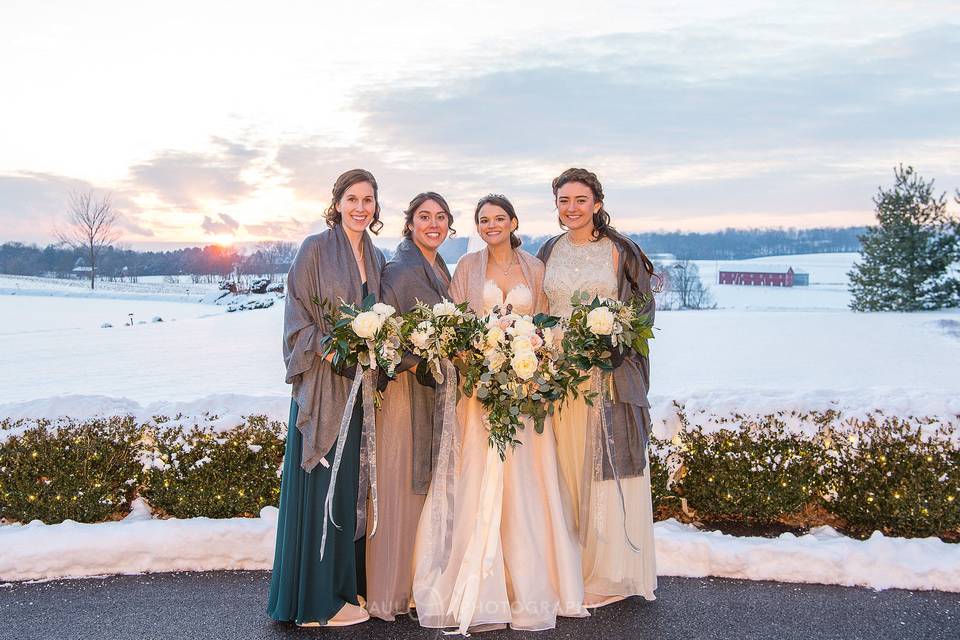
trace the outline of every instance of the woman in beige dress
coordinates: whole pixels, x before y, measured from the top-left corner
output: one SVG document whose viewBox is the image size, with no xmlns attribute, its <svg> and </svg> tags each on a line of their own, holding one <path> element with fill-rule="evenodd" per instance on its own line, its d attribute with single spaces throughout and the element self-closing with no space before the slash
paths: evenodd
<svg viewBox="0 0 960 640">
<path fill-rule="evenodd" d="M 366 608 L 371 616 L 390 621 L 397 615 L 409 612 L 412 595 L 414 543 L 418 524 L 431 476 L 434 442 L 439 435 L 439 425 L 435 424 L 436 383 L 429 374 L 418 373 L 419 358 L 408 353 L 397 368 L 397 378 L 387 386 L 377 420 L 377 474 L 379 518 L 375 530 L 372 519 L 367 519 L 366 568 Z M 415 196 L 406 209 L 402 240 L 381 274 L 381 300 L 395 307 L 398 313 L 410 312 L 418 301 L 431 305 L 449 297 L 450 274 L 438 250 L 447 237 L 455 233 L 450 207 L 439 193 L 425 192 Z"/>
<path fill-rule="evenodd" d="M 554 419 L 559 463 L 564 482 L 578 508 L 574 511 L 581 544 L 586 607 L 597 607 L 635 594 L 652 601 L 657 584 L 647 443 L 651 423 L 648 408 L 649 360 L 630 350 L 614 362 L 609 448 L 601 444 L 601 430 L 592 427 L 591 409 L 582 398 L 569 400 Z M 610 217 L 603 207 L 603 189 L 595 174 L 584 169 L 568 169 L 552 182 L 560 223 L 566 232 L 545 242 L 538 255 L 546 266 L 544 287 L 553 316 L 570 316 L 572 295 L 578 291 L 623 300 L 651 292 L 652 264 L 636 244 L 609 226 Z M 652 318 L 654 307 L 652 295 L 647 310 Z M 582 389 L 591 389 L 588 381 Z"/>
<path fill-rule="evenodd" d="M 460 633 L 508 623 L 513 629 L 538 630 L 554 628 L 557 616 L 585 616 L 579 550 L 572 522 L 572 505 L 560 479 L 552 423 L 548 417 L 543 434 L 537 434 L 530 422 L 517 434 L 521 444 L 509 451 L 502 463 L 496 449 L 488 446 L 485 412 L 479 399 L 463 397 L 457 409 L 461 429 L 459 471 L 453 491 L 452 515 L 448 512 L 443 483 L 433 479 L 417 533 L 414 591 L 419 620 L 422 626 L 436 628 L 457 627 Z M 516 213 L 506 197 L 491 195 L 480 200 L 475 212 L 477 231 L 488 247 L 460 258 L 450 289 L 455 302 L 467 301 L 471 309 L 482 315 L 497 306 L 511 304 L 515 313 L 532 315 L 547 310 L 542 288 L 543 266 L 539 260 L 518 248 Z M 444 522 L 448 514 L 453 516 L 450 531 L 437 530 L 436 522 Z"/>
</svg>

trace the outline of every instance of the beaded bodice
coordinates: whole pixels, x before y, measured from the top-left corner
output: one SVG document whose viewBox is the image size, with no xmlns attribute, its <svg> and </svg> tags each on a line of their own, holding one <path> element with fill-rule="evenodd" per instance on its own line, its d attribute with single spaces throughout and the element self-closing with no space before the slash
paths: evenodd
<svg viewBox="0 0 960 640">
<path fill-rule="evenodd" d="M 569 238 L 569 234 L 564 234 L 555 244 L 547 262 L 544 281 L 544 290 L 550 305 L 550 314 L 566 318 L 572 312 L 571 297 L 577 291 L 587 292 L 591 297 L 596 295 L 614 298 L 618 297 L 618 288 L 612 252 L 611 240 L 605 236 L 596 242 L 574 245 Z"/>
</svg>

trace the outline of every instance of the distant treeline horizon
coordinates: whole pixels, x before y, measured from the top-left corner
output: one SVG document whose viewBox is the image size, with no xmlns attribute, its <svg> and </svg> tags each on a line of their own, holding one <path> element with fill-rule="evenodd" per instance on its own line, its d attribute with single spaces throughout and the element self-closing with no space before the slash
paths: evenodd
<svg viewBox="0 0 960 640">
<path fill-rule="evenodd" d="M 860 250 L 859 236 L 865 232 L 866 227 L 796 229 L 788 228 L 729 229 L 713 232 L 688 233 L 682 232 L 651 232 L 627 234 L 639 244 L 646 253 L 656 258 L 667 254 L 679 260 L 740 260 L 767 256 L 815 253 L 855 252 Z M 260 243 L 248 251 L 229 246 L 214 245 L 159 251 L 143 251 L 114 247 L 105 248 L 97 261 L 96 270 L 101 277 L 128 277 L 187 274 L 228 276 L 233 273 L 250 274 L 282 273 L 287 270 L 298 246 L 293 242 L 272 241 Z M 19 242 L 7 242 L 0 245 L 0 273 L 35 276 L 76 274 L 76 267 L 89 267 L 84 251 L 52 244 L 43 247 Z M 440 252 L 445 262 L 454 263 L 467 251 L 467 237 L 447 239 Z M 521 236 L 522 248 L 534 254 L 550 236 Z M 393 251 L 385 250 L 388 259 Z"/>
</svg>

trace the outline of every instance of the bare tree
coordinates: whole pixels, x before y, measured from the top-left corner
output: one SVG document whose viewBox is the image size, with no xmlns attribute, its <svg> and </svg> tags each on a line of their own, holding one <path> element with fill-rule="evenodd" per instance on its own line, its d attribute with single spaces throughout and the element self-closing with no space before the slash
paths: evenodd
<svg viewBox="0 0 960 640">
<path fill-rule="evenodd" d="M 297 247 L 293 242 L 283 241 L 264 241 L 257 244 L 257 253 L 259 253 L 263 261 L 263 267 L 266 275 L 272 280 L 274 275 L 287 269 L 292 262 L 296 254 Z"/>
<path fill-rule="evenodd" d="M 120 235 L 116 225 L 120 216 L 112 209 L 110 193 L 98 198 L 92 190 L 87 192 L 71 191 L 69 195 L 68 210 L 68 220 L 66 228 L 57 230 L 56 235 L 60 243 L 85 253 L 89 261 L 91 290 L 95 288 L 95 282 L 97 262 L 103 251 L 117 241 Z"/>
<path fill-rule="evenodd" d="M 712 302 L 709 291 L 700 278 L 698 266 L 688 260 L 683 260 L 670 265 L 668 274 L 669 289 L 677 309 L 700 309 L 709 308 Z"/>
</svg>

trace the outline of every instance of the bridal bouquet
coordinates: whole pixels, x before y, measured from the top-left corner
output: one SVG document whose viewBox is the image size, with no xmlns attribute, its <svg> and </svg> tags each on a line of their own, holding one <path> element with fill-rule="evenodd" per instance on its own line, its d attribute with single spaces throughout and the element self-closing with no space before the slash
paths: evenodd
<svg viewBox="0 0 960 640">
<path fill-rule="evenodd" d="M 443 359 L 452 359 L 457 355 L 471 347 L 475 335 L 483 327 L 473 313 L 468 311 L 466 302 L 456 305 L 448 300 L 444 300 L 431 306 L 419 302 L 409 313 L 404 315 L 402 329 L 405 345 L 411 352 L 425 360 L 436 382 L 442 384 L 445 378 L 441 364 Z"/>
<path fill-rule="evenodd" d="M 612 370 L 611 358 L 614 348 L 622 354 L 628 347 L 645 356 L 649 355 L 648 339 L 653 339 L 652 323 L 648 314 L 642 311 L 649 301 L 648 295 L 632 298 L 628 303 L 605 297 L 595 297 L 591 300 L 588 294 L 578 291 L 572 298 L 573 309 L 565 327 L 563 350 L 572 365 L 585 371 L 595 367 L 607 371 Z"/>
<path fill-rule="evenodd" d="M 341 301 L 337 307 L 328 302 L 315 299 L 314 303 L 320 305 L 328 322 L 332 326 L 330 333 L 323 338 L 323 358 L 332 353 L 332 365 L 336 368 L 357 365 L 363 368 L 374 370 L 381 368 L 392 377 L 401 359 L 401 320 L 393 306 L 375 302 L 375 296 L 371 294 L 365 298 L 359 306 Z"/>
<path fill-rule="evenodd" d="M 542 433 L 546 416 L 554 414 L 554 404 L 561 401 L 587 377 L 564 363 L 561 348 L 562 335 L 556 317 L 540 314 L 534 317 L 512 313 L 511 306 L 496 308 L 485 320 L 485 326 L 474 338 L 474 349 L 468 352 L 464 376 L 464 392 L 469 396 L 475 392 L 487 411 L 489 423 L 489 444 L 497 448 L 501 460 L 505 459 L 507 445 L 515 447 L 517 429 L 523 429 L 522 417 L 532 418 L 537 433 Z"/>
</svg>

